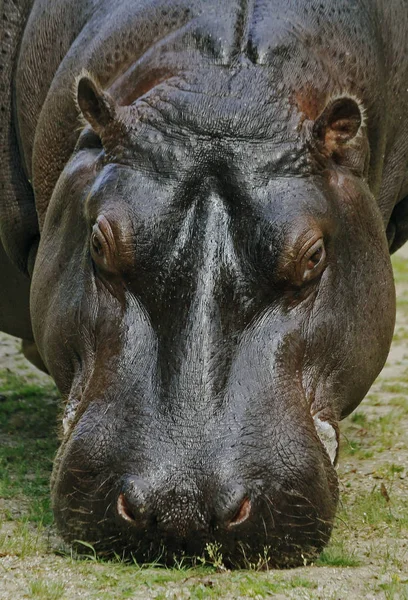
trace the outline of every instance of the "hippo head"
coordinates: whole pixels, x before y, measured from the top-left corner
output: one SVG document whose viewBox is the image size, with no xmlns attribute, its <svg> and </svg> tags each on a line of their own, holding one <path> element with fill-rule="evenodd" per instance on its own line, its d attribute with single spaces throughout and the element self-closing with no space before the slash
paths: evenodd
<svg viewBox="0 0 408 600">
<path fill-rule="evenodd" d="M 74 152 L 62 173 L 47 210 L 32 282 L 32 315 L 36 342 L 66 402 L 61 446 L 55 463 L 52 483 L 53 503 L 57 525 L 67 541 L 84 540 L 102 552 L 131 552 L 138 560 L 202 554 L 207 543 L 218 543 L 226 564 L 239 565 L 267 554 L 271 565 L 297 564 L 322 549 L 331 534 L 338 496 L 335 466 L 338 452 L 338 422 L 359 404 L 386 359 L 394 323 L 394 290 L 384 223 L 368 184 L 369 145 L 363 110 L 357 100 L 346 94 L 323 99 L 315 116 L 306 115 L 291 98 L 274 102 L 245 76 L 237 93 L 203 92 L 176 78 L 158 84 L 128 105 L 122 105 L 86 75 L 77 81 L 77 104 L 85 122 Z"/>
</svg>

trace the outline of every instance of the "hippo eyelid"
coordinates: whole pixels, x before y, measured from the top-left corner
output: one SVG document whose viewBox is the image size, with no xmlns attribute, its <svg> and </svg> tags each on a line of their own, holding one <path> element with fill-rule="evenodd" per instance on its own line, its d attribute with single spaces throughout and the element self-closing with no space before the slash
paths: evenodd
<svg viewBox="0 0 408 600">
<path fill-rule="evenodd" d="M 111 271 L 113 267 L 113 259 L 116 249 L 115 239 L 112 228 L 108 220 L 104 215 L 99 215 L 92 227 L 90 241 L 91 252 L 93 260 L 99 265 Z"/>
<path fill-rule="evenodd" d="M 115 239 L 112 228 L 107 218 L 103 214 L 98 216 L 95 223 L 99 229 L 106 239 L 111 248 L 113 249 L 115 245 Z"/>
<path fill-rule="evenodd" d="M 101 258 L 106 254 L 107 246 L 107 241 L 102 233 L 99 228 L 97 224 L 94 224 L 92 228 L 91 235 L 91 249 L 93 253 L 97 255 L 97 257 Z"/>
<path fill-rule="evenodd" d="M 300 284 L 304 284 L 309 282 L 319 276 L 323 271 L 326 265 L 326 251 L 324 241 L 322 235 L 316 239 L 316 236 L 303 245 L 298 255 L 297 264 L 297 278 Z"/>
</svg>

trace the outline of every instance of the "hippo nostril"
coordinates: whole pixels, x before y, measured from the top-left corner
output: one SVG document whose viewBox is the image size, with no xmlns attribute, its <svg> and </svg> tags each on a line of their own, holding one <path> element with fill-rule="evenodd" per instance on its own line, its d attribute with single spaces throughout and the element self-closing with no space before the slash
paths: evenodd
<svg viewBox="0 0 408 600">
<path fill-rule="evenodd" d="M 230 521 L 228 525 L 229 528 L 239 525 L 248 519 L 251 511 L 251 501 L 246 497 L 242 502 L 238 510 Z"/>
<path fill-rule="evenodd" d="M 221 488 L 217 497 L 215 508 L 215 519 L 216 527 L 219 526 L 229 529 L 242 524 L 248 519 L 251 513 L 251 501 L 249 498 L 248 489 L 243 485 L 239 483 L 235 484 L 230 484 Z"/>
<path fill-rule="evenodd" d="M 139 478 L 132 476 L 128 476 L 123 479 L 122 490 L 118 497 L 117 506 L 117 511 L 120 516 L 127 521 L 134 522 L 139 522 L 147 517 L 147 508 L 146 501 L 148 493 L 148 488 L 146 482 Z"/>
<path fill-rule="evenodd" d="M 136 520 L 135 516 L 130 506 L 123 493 L 122 492 L 119 496 L 118 500 L 117 505 L 118 514 L 126 520 L 132 522 Z"/>
</svg>

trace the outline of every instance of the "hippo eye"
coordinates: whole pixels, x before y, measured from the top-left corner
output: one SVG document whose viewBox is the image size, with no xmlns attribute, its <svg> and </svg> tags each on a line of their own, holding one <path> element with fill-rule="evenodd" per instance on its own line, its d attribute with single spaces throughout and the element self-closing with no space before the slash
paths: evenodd
<svg viewBox="0 0 408 600">
<path fill-rule="evenodd" d="M 323 240 L 321 237 L 311 245 L 304 253 L 300 263 L 300 280 L 302 283 L 306 283 L 321 273 L 325 265 L 326 254 Z"/>
<path fill-rule="evenodd" d="M 111 226 L 106 218 L 101 214 L 97 219 L 92 228 L 90 239 L 90 247 L 93 260 L 101 267 L 110 271 L 114 268 L 113 261 L 115 250 L 115 242 Z"/>
<path fill-rule="evenodd" d="M 306 265 L 308 270 L 312 270 L 318 265 L 321 260 L 323 256 L 324 248 L 320 245 L 313 253 L 308 260 Z"/>
<path fill-rule="evenodd" d="M 98 256 L 102 256 L 103 254 L 103 244 L 99 237 L 97 232 L 93 231 L 91 237 L 91 241 L 92 249 Z"/>
<path fill-rule="evenodd" d="M 104 256 L 104 249 L 106 246 L 106 241 L 102 233 L 99 228 L 97 223 L 92 227 L 91 240 L 91 248 L 93 253 L 100 257 Z"/>
</svg>

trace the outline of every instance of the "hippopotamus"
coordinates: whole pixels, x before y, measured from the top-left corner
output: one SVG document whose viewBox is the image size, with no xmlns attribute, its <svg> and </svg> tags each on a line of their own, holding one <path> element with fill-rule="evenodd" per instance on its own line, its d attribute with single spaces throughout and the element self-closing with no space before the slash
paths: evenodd
<svg viewBox="0 0 408 600">
<path fill-rule="evenodd" d="M 64 401 L 61 440 L 51 480 L 53 510 L 58 530 L 67 541 L 84 540 L 100 553 L 130 553 L 140 561 L 202 555 L 208 544 L 217 544 L 227 565 L 238 566 L 266 555 L 271 566 L 297 565 L 320 552 L 330 538 L 338 500 L 337 462 L 340 422 L 361 402 L 387 358 L 395 321 L 395 295 L 390 255 L 408 239 L 408 5 L 406 0 L 85 0 L 3 0 L 1 50 L 0 329 L 23 339 L 26 354 L 53 377 Z"/>
</svg>

